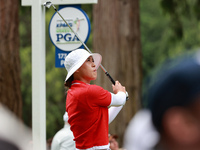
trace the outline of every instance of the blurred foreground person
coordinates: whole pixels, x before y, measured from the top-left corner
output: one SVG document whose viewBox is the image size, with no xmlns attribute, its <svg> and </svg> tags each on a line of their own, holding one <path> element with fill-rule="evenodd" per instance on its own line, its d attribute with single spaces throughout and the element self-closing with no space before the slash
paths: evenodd
<svg viewBox="0 0 200 150">
<path fill-rule="evenodd" d="M 51 146 L 51 150 L 73 150 L 77 149 L 75 147 L 75 142 L 73 141 L 74 137 L 72 131 L 70 130 L 70 126 L 68 122 L 68 114 L 66 111 L 63 117 L 63 119 L 65 123 L 64 128 L 63 128 L 57 132 L 53 138 Z"/>
<path fill-rule="evenodd" d="M 21 121 L 19 121 L 17 117 L 9 110 L 4 106 L 1 103 L 0 106 L 0 121 L 1 119 L 0 128 L 0 150 L 32 150 L 31 139 L 32 138 L 30 129 L 25 126 L 24 125 Z"/>
<path fill-rule="evenodd" d="M 110 149 L 113 150 L 119 150 L 119 146 L 117 140 L 118 136 L 116 135 L 110 135 L 109 133 L 109 137 Z"/>
<path fill-rule="evenodd" d="M 151 78 L 151 82 L 149 87 L 147 91 L 144 95 L 144 103 L 146 103 L 146 107 L 138 112 L 131 121 L 127 129 L 125 134 L 124 145 L 127 150 L 148 150 L 152 149 L 159 150 L 200 150 L 200 54 L 199 52 L 194 55 L 192 55 L 182 58 L 178 58 L 175 60 L 164 65 L 157 75 Z"/>
<path fill-rule="evenodd" d="M 110 150 L 126 150 L 122 148 L 119 148 L 118 141 L 117 142 L 118 136 L 117 135 L 113 135 L 109 134 L 109 140 L 110 146 Z"/>
</svg>

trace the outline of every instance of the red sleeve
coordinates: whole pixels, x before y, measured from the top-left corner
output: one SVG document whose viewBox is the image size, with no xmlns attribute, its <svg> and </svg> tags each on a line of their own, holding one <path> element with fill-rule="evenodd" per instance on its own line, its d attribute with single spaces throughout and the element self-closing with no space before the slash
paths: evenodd
<svg viewBox="0 0 200 150">
<path fill-rule="evenodd" d="M 94 104 L 95 105 L 102 106 L 106 107 L 110 105 L 111 101 L 111 93 L 109 91 L 105 90 L 101 87 L 96 85 L 91 85 L 88 90 L 88 96 L 89 100 L 91 100 L 90 102 Z"/>
</svg>

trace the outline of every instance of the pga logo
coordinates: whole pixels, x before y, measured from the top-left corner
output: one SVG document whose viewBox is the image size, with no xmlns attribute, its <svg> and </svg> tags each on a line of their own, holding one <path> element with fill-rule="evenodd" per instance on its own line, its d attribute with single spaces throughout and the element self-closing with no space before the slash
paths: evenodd
<svg viewBox="0 0 200 150">
<path fill-rule="evenodd" d="M 68 26 L 57 13 L 55 13 L 52 18 L 49 25 L 49 32 L 50 38 L 52 42 L 55 46 L 61 50 L 66 51 L 71 51 L 78 48 L 82 46 L 82 44 L 80 41 L 71 30 Z M 83 42 L 85 42 L 88 40 L 90 32 L 90 24 L 89 19 L 87 15 L 82 9 L 74 7 L 65 7 L 63 8 L 58 10 L 59 12 L 67 22 L 72 29 L 77 33 Z"/>
</svg>

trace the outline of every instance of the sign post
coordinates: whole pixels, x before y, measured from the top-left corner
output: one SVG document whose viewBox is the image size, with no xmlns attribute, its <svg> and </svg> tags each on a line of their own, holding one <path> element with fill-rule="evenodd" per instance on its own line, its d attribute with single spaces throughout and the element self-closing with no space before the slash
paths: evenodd
<svg viewBox="0 0 200 150">
<path fill-rule="evenodd" d="M 46 47 L 45 46 L 45 8 L 42 4 L 46 2 L 46 0 L 22 0 L 21 2 L 22 6 L 31 6 L 32 29 L 32 124 L 33 146 L 33 150 L 45 150 L 46 148 L 46 85 L 46 80 L 45 76 L 46 72 L 45 73 L 46 68 L 45 64 L 46 60 L 45 51 Z M 97 0 L 52 0 L 51 2 L 56 5 L 82 4 L 92 4 L 97 3 Z"/>
</svg>

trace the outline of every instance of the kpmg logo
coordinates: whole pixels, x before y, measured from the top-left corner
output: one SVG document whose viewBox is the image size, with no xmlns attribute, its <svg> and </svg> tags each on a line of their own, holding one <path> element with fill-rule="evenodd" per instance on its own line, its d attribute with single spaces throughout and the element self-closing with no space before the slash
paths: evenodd
<svg viewBox="0 0 200 150">
<path fill-rule="evenodd" d="M 58 48 L 61 50 L 66 51 L 71 51 L 80 47 L 81 47 L 82 43 L 79 40 L 71 30 L 68 26 L 69 25 L 79 36 L 83 42 L 86 42 L 89 36 L 90 32 L 90 23 L 88 18 L 85 12 L 79 8 L 73 7 L 66 7 L 59 10 L 60 13 L 68 24 L 68 25 L 63 21 L 57 13 L 54 14 L 49 25 L 49 34 L 53 44 Z"/>
</svg>

